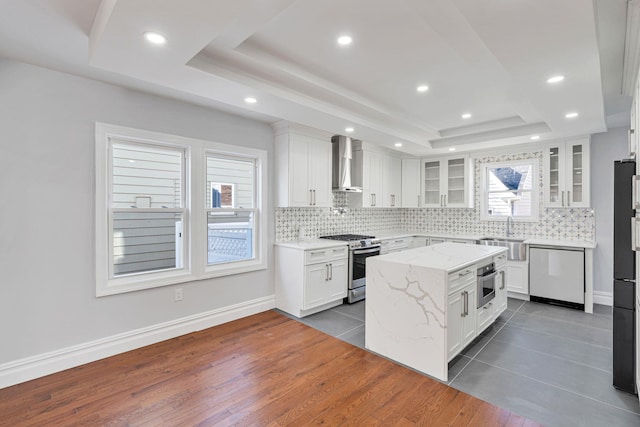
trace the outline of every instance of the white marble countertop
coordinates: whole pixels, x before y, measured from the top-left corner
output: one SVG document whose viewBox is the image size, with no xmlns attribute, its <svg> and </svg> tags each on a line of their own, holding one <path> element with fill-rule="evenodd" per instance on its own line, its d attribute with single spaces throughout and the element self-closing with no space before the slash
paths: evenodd
<svg viewBox="0 0 640 427">
<path fill-rule="evenodd" d="M 286 247 L 303 250 L 310 250 L 328 248 L 334 247 L 347 246 L 348 243 L 344 241 L 340 241 L 325 239 L 313 239 L 298 240 L 275 243 L 276 246 Z"/>
<path fill-rule="evenodd" d="M 504 236 L 496 236 L 476 234 L 472 235 L 465 235 L 418 231 L 394 230 L 395 231 L 390 231 L 375 233 L 370 233 L 382 240 L 418 236 L 445 238 L 454 239 L 477 240 L 483 238 L 507 238 Z M 556 246 L 565 247 L 585 248 L 592 249 L 596 247 L 596 242 L 563 240 L 554 240 L 531 238 L 525 238 L 524 243 L 538 245 Z M 524 238 L 517 236 L 511 236 L 508 238 Z"/>
<path fill-rule="evenodd" d="M 578 248 L 593 249 L 597 246 L 595 242 L 579 241 L 550 240 L 541 239 L 526 239 L 525 242 L 530 245 L 539 245 L 550 246 L 565 247 Z"/>
<path fill-rule="evenodd" d="M 411 249 L 404 251 L 377 256 L 375 260 L 384 261 L 389 261 L 400 264 L 423 267 L 451 272 L 461 269 L 474 264 L 481 260 L 507 251 L 507 248 L 496 246 L 472 245 L 461 243 L 444 242 L 444 243 Z"/>
<path fill-rule="evenodd" d="M 412 237 L 416 236 L 423 237 L 432 237 L 471 240 L 477 240 L 486 237 L 504 238 L 504 236 L 470 235 L 460 235 L 437 233 L 418 231 L 395 230 L 375 233 L 363 233 L 373 235 L 378 239 L 384 240 L 398 238 Z M 315 238 L 289 241 L 275 243 L 275 245 L 295 248 L 303 250 L 307 250 L 343 246 L 347 244 L 346 242 Z M 524 242 L 530 245 L 540 245 L 564 247 L 592 249 L 596 247 L 596 242 L 563 240 L 529 239 L 525 238 Z M 511 238 L 519 238 L 517 235 Z"/>
</svg>

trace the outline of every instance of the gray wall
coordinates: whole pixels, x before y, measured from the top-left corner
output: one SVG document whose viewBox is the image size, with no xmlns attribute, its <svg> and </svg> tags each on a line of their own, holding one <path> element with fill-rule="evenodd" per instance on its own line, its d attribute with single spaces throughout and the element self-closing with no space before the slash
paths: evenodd
<svg viewBox="0 0 640 427">
<path fill-rule="evenodd" d="M 268 150 L 270 171 L 273 164 L 273 132 L 266 124 L 168 99 L 0 58 L 0 192 L 2 199 L 0 210 L 0 310 L 1 363 L 39 354 L 159 323 L 271 295 L 274 291 L 271 269 L 262 271 L 182 284 L 185 301 L 174 303 L 172 286 L 99 298 L 95 298 L 94 208 L 94 122 L 101 122 Z M 268 248 L 273 244 L 273 204 L 268 194 Z M 273 258 L 269 248 L 270 267 Z"/>
<path fill-rule="evenodd" d="M 613 293 L 613 189 L 613 161 L 628 157 L 627 128 L 616 128 L 604 133 L 592 135 L 591 144 L 591 204 L 595 211 L 596 229 L 596 238 L 597 246 L 594 252 L 594 291 Z"/>
</svg>

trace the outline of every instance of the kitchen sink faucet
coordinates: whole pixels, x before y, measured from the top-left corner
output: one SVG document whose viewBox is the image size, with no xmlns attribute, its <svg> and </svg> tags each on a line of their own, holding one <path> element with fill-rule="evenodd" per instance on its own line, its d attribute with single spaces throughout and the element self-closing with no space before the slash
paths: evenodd
<svg viewBox="0 0 640 427">
<path fill-rule="evenodd" d="M 512 233 L 513 221 L 513 217 L 510 215 L 508 215 L 506 221 L 506 236 L 508 237 L 512 236 L 513 232 Z"/>
</svg>

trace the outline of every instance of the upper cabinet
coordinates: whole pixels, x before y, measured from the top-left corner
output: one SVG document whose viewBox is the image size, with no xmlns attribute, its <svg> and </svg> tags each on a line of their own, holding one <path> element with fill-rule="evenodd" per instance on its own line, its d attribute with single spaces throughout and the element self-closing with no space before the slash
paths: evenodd
<svg viewBox="0 0 640 427">
<path fill-rule="evenodd" d="M 368 145 L 356 140 L 353 144 L 353 180 L 355 185 L 362 187 L 362 195 L 351 198 L 351 207 L 401 207 L 401 159 L 370 149 Z"/>
<path fill-rule="evenodd" d="M 421 162 L 420 159 L 402 159 L 401 164 L 401 169 L 402 207 L 411 208 L 416 208 L 420 207 L 420 166 Z"/>
<path fill-rule="evenodd" d="M 280 121 L 273 125 L 275 132 L 275 167 L 277 183 L 277 207 L 332 207 L 331 173 L 332 169 L 331 163 L 332 155 L 331 134 L 285 121 Z"/>
<path fill-rule="evenodd" d="M 572 139 L 560 140 L 548 146 L 545 150 L 544 160 L 545 164 L 545 207 L 589 207 L 590 203 L 589 173 L 589 137 L 581 137 Z"/>
<path fill-rule="evenodd" d="M 362 176 L 361 186 L 363 190 L 362 195 L 362 207 L 379 207 L 383 205 L 382 188 L 382 155 L 376 152 L 363 150 L 354 152 L 355 165 L 355 173 L 357 177 Z"/>
<path fill-rule="evenodd" d="M 401 177 L 402 163 L 401 159 L 383 154 L 382 161 L 382 175 L 383 179 L 382 184 L 382 193 L 383 197 L 382 202 L 383 207 L 402 207 L 402 192 Z"/>
<path fill-rule="evenodd" d="M 473 208 L 472 175 L 472 163 L 468 155 L 460 155 L 447 157 L 423 159 L 422 163 L 423 167 L 423 186 L 422 190 L 423 198 L 423 207 L 442 207 Z"/>
</svg>

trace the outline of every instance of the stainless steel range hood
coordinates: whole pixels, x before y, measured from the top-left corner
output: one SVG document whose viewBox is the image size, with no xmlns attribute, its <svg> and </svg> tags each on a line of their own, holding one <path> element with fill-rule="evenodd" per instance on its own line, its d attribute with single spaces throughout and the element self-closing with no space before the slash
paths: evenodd
<svg viewBox="0 0 640 427">
<path fill-rule="evenodd" d="M 332 164 L 332 186 L 334 191 L 349 192 L 353 193 L 362 192 L 362 188 L 358 187 L 352 185 L 352 164 L 353 160 L 352 143 L 351 138 L 345 136 L 337 135 L 332 138 L 333 151 Z"/>
</svg>

